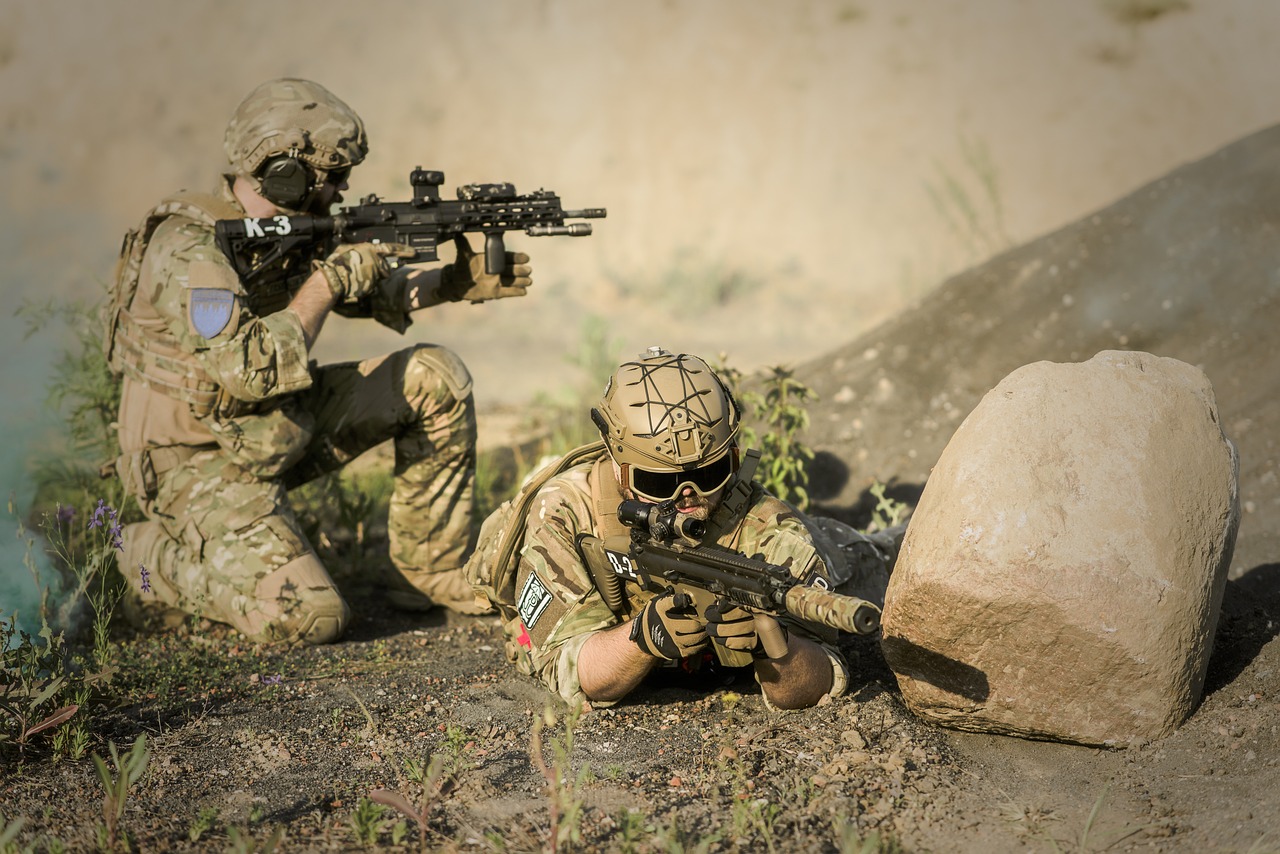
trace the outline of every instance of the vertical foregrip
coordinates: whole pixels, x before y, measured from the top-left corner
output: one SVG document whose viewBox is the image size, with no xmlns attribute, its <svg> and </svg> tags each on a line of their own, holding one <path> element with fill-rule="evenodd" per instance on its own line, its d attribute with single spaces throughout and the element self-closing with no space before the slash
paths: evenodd
<svg viewBox="0 0 1280 854">
<path fill-rule="evenodd" d="M 862 599 L 840 595 L 820 588 L 796 585 L 789 589 L 784 600 L 788 613 L 799 619 L 828 626 L 851 633 L 868 634 L 875 632 L 880 625 L 880 610 L 875 604 Z"/>
<path fill-rule="evenodd" d="M 485 265 L 486 273 L 493 275 L 502 273 L 505 267 L 505 253 L 504 236 L 502 231 L 491 231 L 486 233 L 485 242 Z"/>
</svg>

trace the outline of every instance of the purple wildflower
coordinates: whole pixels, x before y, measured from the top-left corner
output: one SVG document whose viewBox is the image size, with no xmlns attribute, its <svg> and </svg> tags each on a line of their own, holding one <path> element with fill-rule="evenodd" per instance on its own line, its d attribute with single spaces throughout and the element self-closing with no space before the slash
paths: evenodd
<svg viewBox="0 0 1280 854">
<path fill-rule="evenodd" d="M 103 523 L 103 516 L 112 509 L 105 504 L 105 500 L 100 498 L 94 511 L 89 526 L 90 529 L 100 527 Z"/>
<path fill-rule="evenodd" d="M 283 678 L 282 674 L 277 674 L 264 677 L 262 681 L 264 685 L 272 686 L 281 684 Z"/>
<path fill-rule="evenodd" d="M 58 524 L 62 525 L 66 525 L 70 523 L 76 514 L 75 508 L 69 505 L 65 505 L 58 504 L 55 517 Z"/>
<path fill-rule="evenodd" d="M 139 567 L 141 582 L 141 590 L 145 593 L 151 593 L 151 586 L 149 578 L 150 574 L 146 567 L 140 563 Z"/>
<path fill-rule="evenodd" d="M 104 499 L 100 498 L 94 510 L 89 528 L 103 527 L 111 546 L 123 553 L 122 528 L 117 510 L 106 503 Z"/>
</svg>

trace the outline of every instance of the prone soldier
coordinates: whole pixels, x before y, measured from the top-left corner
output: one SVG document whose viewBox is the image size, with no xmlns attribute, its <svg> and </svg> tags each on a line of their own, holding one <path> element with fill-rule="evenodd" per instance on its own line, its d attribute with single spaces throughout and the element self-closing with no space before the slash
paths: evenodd
<svg viewBox="0 0 1280 854">
<path fill-rule="evenodd" d="M 653 348 L 614 371 L 598 406 L 590 414 L 604 441 L 578 449 L 544 470 L 486 520 L 465 574 L 500 612 L 510 660 L 567 701 L 610 706 L 626 696 L 659 667 L 751 670 L 771 708 L 804 708 L 845 691 L 847 674 L 834 629 L 779 612 L 777 619 L 760 608 L 744 607 L 729 596 L 696 599 L 643 577 L 642 553 L 611 550 L 609 543 L 625 542 L 639 501 L 667 516 L 661 527 L 697 532 L 702 547 L 749 557 L 752 567 L 785 568 L 799 586 L 853 593 L 860 613 L 877 613 L 903 531 L 900 527 L 871 538 L 833 520 L 818 522 L 773 496 L 751 477 L 757 456 L 738 447 L 741 412 L 727 386 L 700 357 Z"/>
<path fill-rule="evenodd" d="M 392 603 L 421 610 L 438 604 L 465 614 L 486 611 L 459 571 L 474 543 L 470 522 L 477 427 L 470 374 L 454 352 L 426 343 L 358 363 L 318 366 L 308 357 L 329 313 L 370 318 L 403 333 L 413 312 L 446 301 L 478 301 L 524 295 L 532 280 L 525 253 L 505 253 L 505 268 L 491 274 L 461 236 L 455 262 L 431 269 L 396 265 L 415 251 L 397 243 L 307 244 L 269 258 L 242 275 L 215 243 L 215 222 L 226 219 L 325 214 L 342 199 L 349 175 L 369 151 L 361 117 L 326 88 L 308 80 L 285 78 L 266 82 L 250 93 L 234 112 L 224 138 L 230 168 L 212 193 L 179 193 L 156 206 L 125 239 L 105 320 L 107 361 L 122 378 L 117 473 L 147 518 L 125 529 L 121 564 L 130 583 L 123 609 L 134 622 L 150 624 L 192 612 L 229 624 L 254 640 L 323 643 L 339 638 L 349 620 L 350 609 L 301 529 L 287 499 L 287 490 L 338 468 L 386 439 L 395 442 L 395 483 L 388 526 L 394 575 L 385 582 Z"/>
</svg>

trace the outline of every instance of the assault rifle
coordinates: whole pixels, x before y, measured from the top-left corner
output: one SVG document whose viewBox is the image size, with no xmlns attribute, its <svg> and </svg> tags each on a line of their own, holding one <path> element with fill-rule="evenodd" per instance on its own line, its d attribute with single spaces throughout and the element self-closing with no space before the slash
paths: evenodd
<svg viewBox="0 0 1280 854">
<path fill-rule="evenodd" d="M 656 504 L 624 499 L 616 510 L 619 520 L 630 528 L 629 540 L 614 536 L 601 545 L 616 577 L 600 589 L 609 607 L 621 604 L 622 580 L 626 578 L 655 593 L 672 590 L 702 611 L 715 600 L 726 600 L 748 609 L 773 616 L 786 616 L 852 633 L 871 634 L 880 626 L 880 609 L 872 602 L 836 593 L 823 585 L 806 586 L 785 567 L 730 551 L 702 546 L 699 542 L 706 532 L 706 523 L 678 514 L 672 501 Z M 726 650 L 716 649 L 723 663 L 741 665 L 751 660 L 725 661 Z M 768 651 L 770 639 L 764 639 Z"/>
<path fill-rule="evenodd" d="M 505 266 L 504 232 L 521 231 L 530 236 L 585 236 L 593 233 L 590 223 L 565 223 L 566 219 L 605 218 L 606 208 L 564 210 L 555 192 L 541 189 L 527 194 L 517 194 L 511 183 L 468 184 L 457 188 L 458 201 L 441 200 L 439 190 L 444 181 L 444 172 L 418 167 L 409 174 L 414 199 L 404 202 L 387 202 L 372 194 L 363 198 L 357 206 L 342 206 L 334 216 L 280 216 L 217 221 L 215 228 L 217 244 L 242 277 L 249 278 L 297 247 L 324 241 L 335 243 L 392 242 L 410 245 L 418 253 L 408 263 L 437 260 L 439 243 L 469 233 L 484 233 L 486 273 L 499 274 Z"/>
</svg>

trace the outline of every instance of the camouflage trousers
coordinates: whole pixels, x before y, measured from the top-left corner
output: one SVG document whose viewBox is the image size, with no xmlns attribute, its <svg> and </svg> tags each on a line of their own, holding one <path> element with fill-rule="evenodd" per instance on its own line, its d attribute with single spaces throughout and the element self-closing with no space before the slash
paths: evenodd
<svg viewBox="0 0 1280 854">
<path fill-rule="evenodd" d="M 372 360 L 314 368 L 312 388 L 297 394 L 290 420 L 310 423 L 311 434 L 298 460 L 275 477 L 261 477 L 227 444 L 201 450 L 157 477 L 154 495 L 137 496 L 149 520 L 125 528 L 123 564 L 134 588 L 125 603 L 154 616 L 177 611 L 228 623 L 254 640 L 324 643 L 340 637 L 349 619 L 349 608 L 301 529 L 287 498 L 287 489 L 339 468 L 385 440 L 394 440 L 394 482 L 388 524 L 392 562 L 402 575 L 400 587 L 422 599 L 436 594 L 445 576 L 470 592 L 458 571 L 473 547 L 471 512 L 475 459 L 476 421 L 469 374 L 453 352 L 425 344 Z M 141 591 L 137 565 L 148 568 L 151 592 Z"/>
</svg>

